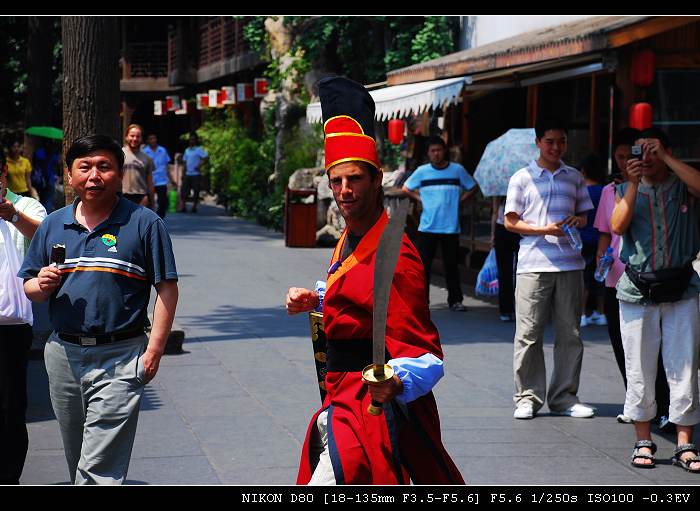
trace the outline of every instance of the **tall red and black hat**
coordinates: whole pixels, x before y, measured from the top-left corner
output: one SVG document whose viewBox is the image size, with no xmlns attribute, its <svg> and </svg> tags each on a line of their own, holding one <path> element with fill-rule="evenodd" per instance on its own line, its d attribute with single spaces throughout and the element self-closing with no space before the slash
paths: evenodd
<svg viewBox="0 0 700 511">
<path fill-rule="evenodd" d="M 344 77 L 336 76 L 325 78 L 319 81 L 318 87 L 324 125 L 325 143 L 325 167 L 326 171 L 337 164 L 349 161 L 365 161 L 380 170 L 374 135 L 374 121 L 375 107 L 374 100 L 364 86 Z"/>
</svg>

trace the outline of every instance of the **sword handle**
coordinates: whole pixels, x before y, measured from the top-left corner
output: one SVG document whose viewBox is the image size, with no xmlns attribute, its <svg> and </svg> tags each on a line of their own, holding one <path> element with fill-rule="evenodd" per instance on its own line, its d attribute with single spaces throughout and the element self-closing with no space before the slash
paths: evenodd
<svg viewBox="0 0 700 511">
<path fill-rule="evenodd" d="M 372 384 L 382 383 L 394 377 L 394 371 L 392 367 L 388 365 L 378 365 L 372 364 L 365 367 L 362 372 L 362 378 L 365 383 Z M 370 415 L 377 416 L 381 415 L 383 412 L 383 404 L 376 401 L 372 400 L 370 405 L 368 406 L 367 411 Z"/>
<path fill-rule="evenodd" d="M 371 404 L 369 405 L 367 410 L 369 414 L 373 415 L 374 416 L 378 416 L 382 414 L 383 412 L 383 404 L 376 401 L 372 400 Z"/>
</svg>

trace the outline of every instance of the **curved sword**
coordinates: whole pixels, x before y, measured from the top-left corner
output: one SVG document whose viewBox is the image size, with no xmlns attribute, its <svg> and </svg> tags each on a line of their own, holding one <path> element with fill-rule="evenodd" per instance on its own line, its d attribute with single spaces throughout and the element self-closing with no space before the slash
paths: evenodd
<svg viewBox="0 0 700 511">
<path fill-rule="evenodd" d="M 389 297 L 393 278 L 401 247 L 409 201 L 406 197 L 406 199 L 398 199 L 398 204 L 393 210 L 388 223 L 381 236 L 375 258 L 373 296 L 373 364 L 363 370 L 363 377 L 368 381 L 377 383 L 390 379 L 393 375 L 393 370 L 385 364 L 385 343 L 387 314 Z M 378 415 L 382 413 L 382 404 L 373 401 L 368 410 L 372 415 Z"/>
</svg>

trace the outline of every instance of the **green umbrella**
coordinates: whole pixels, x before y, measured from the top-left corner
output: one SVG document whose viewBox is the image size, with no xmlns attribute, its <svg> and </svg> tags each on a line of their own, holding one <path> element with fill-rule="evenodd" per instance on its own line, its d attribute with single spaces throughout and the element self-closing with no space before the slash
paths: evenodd
<svg viewBox="0 0 700 511">
<path fill-rule="evenodd" d="M 25 134 L 59 140 L 63 140 L 63 131 L 57 128 L 46 126 L 35 126 L 27 129 Z"/>
</svg>

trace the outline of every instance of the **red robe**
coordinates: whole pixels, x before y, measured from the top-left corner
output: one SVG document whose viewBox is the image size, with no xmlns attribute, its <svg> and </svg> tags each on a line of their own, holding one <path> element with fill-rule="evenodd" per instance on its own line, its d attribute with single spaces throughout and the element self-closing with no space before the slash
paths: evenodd
<svg viewBox="0 0 700 511">
<path fill-rule="evenodd" d="M 409 484 L 409 479 L 417 484 L 464 484 L 463 478 L 442 444 L 438 412 L 432 391 L 402 408 L 394 401 L 384 406 L 384 414 L 373 416 L 366 412 L 371 399 L 359 367 L 356 371 L 328 372 L 326 378 L 327 395 L 321 408 L 314 415 L 308 428 L 296 484 L 307 484 L 312 476 L 311 441 L 318 415 L 324 410 L 329 409 L 328 422 L 329 448 L 336 480 L 340 484 Z M 328 343 L 372 338 L 373 276 L 376 251 L 380 236 L 388 221 L 384 212 L 381 217 L 362 239 L 352 254 L 328 277 L 324 302 L 324 329 Z M 388 359 L 403 357 L 417 358 L 429 352 L 442 360 L 438 331 L 430 319 L 422 262 L 417 251 L 405 233 L 390 292 L 387 317 L 386 344 Z M 337 244 L 330 267 L 339 261 L 347 229 Z"/>
</svg>

